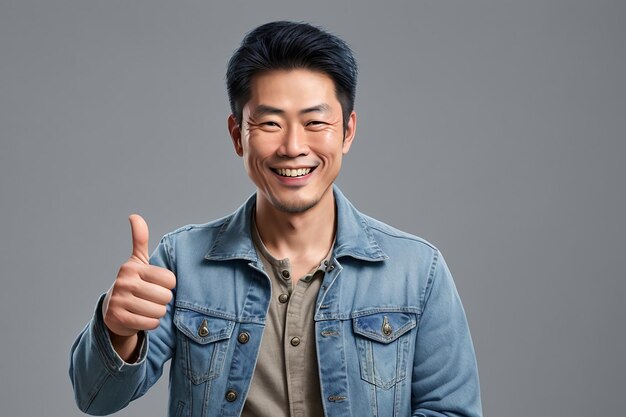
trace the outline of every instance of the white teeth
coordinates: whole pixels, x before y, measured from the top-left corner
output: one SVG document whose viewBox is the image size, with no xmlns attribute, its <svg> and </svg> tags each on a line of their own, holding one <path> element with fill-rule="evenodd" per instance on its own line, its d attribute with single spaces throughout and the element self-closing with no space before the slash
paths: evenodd
<svg viewBox="0 0 626 417">
<path fill-rule="evenodd" d="M 303 169 L 278 169 L 276 170 L 279 175 L 289 177 L 294 177 L 306 175 L 312 170 L 309 168 L 305 168 Z"/>
</svg>

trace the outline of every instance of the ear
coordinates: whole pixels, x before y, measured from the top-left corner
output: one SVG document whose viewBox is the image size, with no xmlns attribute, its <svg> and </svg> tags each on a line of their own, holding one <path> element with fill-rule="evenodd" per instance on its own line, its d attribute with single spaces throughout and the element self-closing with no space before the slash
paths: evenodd
<svg viewBox="0 0 626 417">
<path fill-rule="evenodd" d="M 353 110 L 349 117 L 348 122 L 346 126 L 343 143 L 343 147 L 342 151 L 344 155 L 347 154 L 350 148 L 355 137 L 356 132 L 356 128 L 357 118 L 356 114 Z"/>
<path fill-rule="evenodd" d="M 241 130 L 234 115 L 232 113 L 228 118 L 227 124 L 229 133 L 234 146 L 235 151 L 239 157 L 243 156 L 243 148 L 241 140 Z"/>
</svg>

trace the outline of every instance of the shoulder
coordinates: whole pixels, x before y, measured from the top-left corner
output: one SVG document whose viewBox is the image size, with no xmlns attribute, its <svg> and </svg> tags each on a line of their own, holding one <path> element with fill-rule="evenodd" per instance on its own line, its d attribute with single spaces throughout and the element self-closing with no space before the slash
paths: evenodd
<svg viewBox="0 0 626 417">
<path fill-rule="evenodd" d="M 232 214 L 205 223 L 195 224 L 188 224 L 180 227 L 164 235 L 165 239 L 175 240 L 190 235 L 207 235 L 218 233 L 221 228 L 232 220 L 233 215 Z"/>
<path fill-rule="evenodd" d="M 421 237 L 401 230 L 388 224 L 360 212 L 363 221 L 374 239 L 380 243 L 394 243 L 398 245 L 404 245 L 414 250 L 417 249 L 432 252 L 439 252 L 438 248 L 433 244 Z"/>
<path fill-rule="evenodd" d="M 171 249 L 172 252 L 177 252 L 179 257 L 184 253 L 199 255 L 203 252 L 203 255 L 209 252 L 214 245 L 221 240 L 224 240 L 224 231 L 236 220 L 234 213 L 205 223 L 197 224 L 188 224 L 178 228 L 164 235 L 161 242 Z"/>
</svg>

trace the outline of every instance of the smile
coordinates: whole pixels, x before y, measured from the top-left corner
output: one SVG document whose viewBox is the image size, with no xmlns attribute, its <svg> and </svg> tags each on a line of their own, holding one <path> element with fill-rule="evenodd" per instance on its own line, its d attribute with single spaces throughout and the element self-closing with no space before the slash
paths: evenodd
<svg viewBox="0 0 626 417">
<path fill-rule="evenodd" d="M 279 168 L 277 169 L 272 169 L 274 172 L 281 176 L 286 177 L 297 177 L 304 176 L 308 174 L 312 171 L 312 168 L 305 168 L 293 169 L 283 168 Z"/>
</svg>

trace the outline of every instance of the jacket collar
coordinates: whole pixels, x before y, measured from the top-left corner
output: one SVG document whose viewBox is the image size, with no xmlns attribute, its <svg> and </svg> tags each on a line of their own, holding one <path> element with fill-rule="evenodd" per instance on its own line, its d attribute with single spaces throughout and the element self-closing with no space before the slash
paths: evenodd
<svg viewBox="0 0 626 417">
<path fill-rule="evenodd" d="M 353 206 L 335 184 L 333 190 L 337 212 L 337 227 L 334 251 L 334 257 L 337 259 L 343 256 L 347 256 L 366 261 L 381 261 L 388 258 L 372 235 L 370 228 L 365 217 Z M 240 259 L 258 262 L 258 258 L 251 235 L 251 217 L 256 201 L 256 194 L 253 194 L 239 209 L 225 219 L 210 249 L 204 259 L 220 261 L 225 260 Z"/>
</svg>

